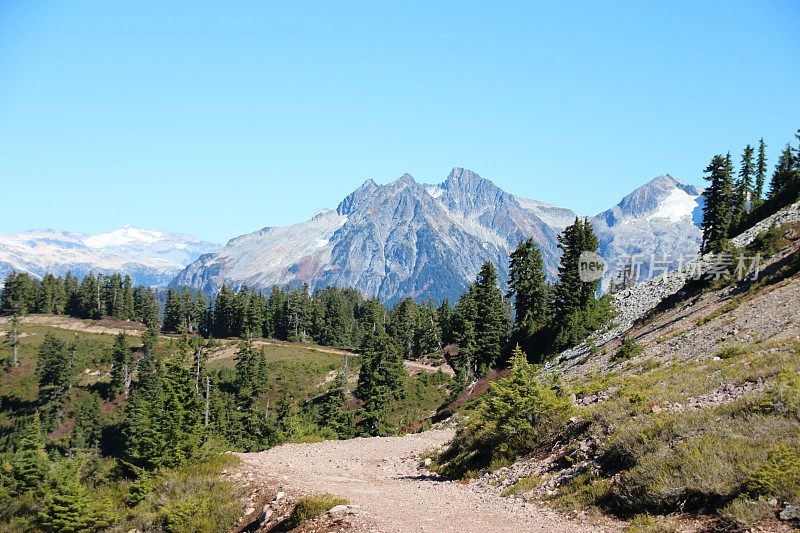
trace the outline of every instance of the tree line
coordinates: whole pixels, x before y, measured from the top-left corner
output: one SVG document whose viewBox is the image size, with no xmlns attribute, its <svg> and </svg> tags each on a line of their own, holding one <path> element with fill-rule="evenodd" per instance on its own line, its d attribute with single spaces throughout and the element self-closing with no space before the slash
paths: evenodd
<svg viewBox="0 0 800 533">
<path fill-rule="evenodd" d="M 12 272 L 6 277 L 0 297 L 0 314 L 20 316 L 33 313 L 63 315 L 87 319 L 109 318 L 138 321 L 148 326 L 154 326 L 160 323 L 160 308 L 155 290 L 145 286 L 133 286 L 131 276 L 116 274 L 106 275 L 90 273 L 81 280 L 69 273 L 62 277 L 48 273 L 40 281 L 23 272 Z"/>
<path fill-rule="evenodd" d="M 800 146 L 794 147 L 788 142 L 781 152 L 770 178 L 769 187 L 765 190 L 768 168 L 764 138 L 759 140 L 757 150 L 748 143 L 743 150 L 737 170 L 730 152 L 725 155 L 715 154 L 705 170 L 704 179 L 710 182 L 703 194 L 704 198 L 702 253 L 719 253 L 728 248 L 728 239 L 798 199 L 800 192 Z M 800 129 L 795 137 L 800 141 Z"/>
</svg>

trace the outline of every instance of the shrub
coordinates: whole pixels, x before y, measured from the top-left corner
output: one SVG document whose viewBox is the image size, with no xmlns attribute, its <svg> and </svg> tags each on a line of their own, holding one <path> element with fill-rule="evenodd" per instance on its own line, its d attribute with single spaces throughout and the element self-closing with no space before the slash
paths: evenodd
<svg viewBox="0 0 800 533">
<path fill-rule="evenodd" d="M 621 346 L 615 354 L 613 358 L 614 361 L 621 361 L 630 359 L 643 353 L 644 349 L 638 342 L 631 338 L 625 338 L 622 342 Z"/>
<path fill-rule="evenodd" d="M 762 522 L 774 516 L 774 511 L 771 505 L 762 499 L 754 500 L 744 495 L 740 495 L 719 511 L 718 515 L 721 521 L 721 525 L 727 530 L 750 529 Z"/>
<path fill-rule="evenodd" d="M 753 494 L 771 497 L 775 497 L 782 501 L 796 505 L 800 504 L 800 457 L 796 451 L 783 443 L 779 443 L 772 448 L 766 461 L 752 475 L 748 484 L 748 488 Z"/>
<path fill-rule="evenodd" d="M 679 531 L 678 528 L 671 525 L 660 522 L 652 516 L 647 514 L 640 514 L 633 517 L 629 522 L 625 530 L 625 533 L 671 533 Z"/>
<path fill-rule="evenodd" d="M 520 478 L 514 483 L 502 491 L 502 496 L 510 496 L 518 494 L 523 494 L 539 487 L 541 483 L 541 478 L 537 475 L 529 475 Z"/>
<path fill-rule="evenodd" d="M 769 446 L 794 439 L 798 431 L 797 423 L 785 418 L 748 413 L 745 406 L 730 405 L 711 410 L 675 413 L 664 413 L 641 420 L 633 419 L 622 423 L 603 446 L 602 464 L 611 472 L 623 470 L 622 474 L 609 499 L 609 508 L 627 514 L 646 512 L 671 512 L 683 507 L 690 509 L 714 508 L 736 497 L 748 483 L 757 466 L 766 462 Z"/>
<path fill-rule="evenodd" d="M 556 379 L 543 377 L 534 366 L 529 364 L 518 348 L 514 353 L 511 375 L 493 383 L 466 424 L 460 428 L 453 442 L 439 457 L 440 473 L 461 479 L 470 471 L 480 470 L 493 464 L 498 465 L 506 464 L 520 455 L 531 451 L 551 439 L 568 421 L 573 412 L 573 407 L 568 394 Z"/>
<path fill-rule="evenodd" d="M 769 394 L 771 407 L 774 412 L 800 419 L 800 375 L 792 371 L 783 371 L 779 375 Z"/>
<path fill-rule="evenodd" d="M 305 521 L 321 515 L 337 505 L 344 505 L 350 503 L 346 498 L 326 493 L 303 497 L 297 502 L 286 524 L 287 529 L 292 529 L 298 526 Z"/>
<path fill-rule="evenodd" d="M 553 502 L 555 507 L 566 512 L 578 508 L 595 507 L 599 507 L 603 506 L 609 496 L 612 483 L 610 479 L 600 478 L 594 474 L 588 472 L 579 475 L 568 481 L 561 489 Z"/>
<path fill-rule="evenodd" d="M 742 346 L 738 345 L 727 345 L 720 348 L 717 353 L 717 357 L 723 359 L 727 359 L 738 356 L 746 354 L 748 352 L 746 348 Z"/>
</svg>

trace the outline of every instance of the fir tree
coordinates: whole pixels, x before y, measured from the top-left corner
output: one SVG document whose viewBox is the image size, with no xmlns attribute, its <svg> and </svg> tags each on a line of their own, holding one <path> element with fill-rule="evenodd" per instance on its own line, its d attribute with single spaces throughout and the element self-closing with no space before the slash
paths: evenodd
<svg viewBox="0 0 800 533">
<path fill-rule="evenodd" d="M 475 297 L 476 289 L 473 283 L 457 302 L 453 315 L 453 339 L 458 345 L 458 360 L 448 362 L 455 371 L 456 382 L 464 387 L 478 375 L 478 367 L 476 349 L 476 333 L 477 307 Z"/>
<path fill-rule="evenodd" d="M 508 319 L 503 301 L 502 293 L 498 285 L 497 271 L 492 263 L 486 262 L 482 267 L 476 280 L 474 297 L 476 309 L 475 322 L 475 347 L 478 372 L 481 376 L 498 363 L 502 349 L 507 340 L 508 332 Z"/>
<path fill-rule="evenodd" d="M 45 499 L 43 508 L 38 517 L 40 525 L 44 531 L 64 533 L 82 533 L 102 530 L 111 524 L 115 518 L 108 507 L 94 501 L 89 492 L 80 481 L 78 470 L 78 466 L 71 461 L 67 461 L 60 466 L 54 478 L 54 488 Z"/>
<path fill-rule="evenodd" d="M 744 149 L 739 172 L 739 178 L 736 183 L 732 216 L 732 226 L 735 227 L 739 225 L 748 211 L 748 202 L 752 203 L 754 199 L 752 194 L 753 190 L 754 161 L 753 163 L 754 148 L 748 144 Z"/>
<path fill-rule="evenodd" d="M 437 311 L 437 318 L 441 331 L 441 341 L 444 346 L 448 345 L 454 342 L 454 338 L 452 324 L 452 313 L 448 299 L 444 298 Z"/>
<path fill-rule="evenodd" d="M 795 163 L 793 151 L 791 146 L 788 143 L 781 153 L 770 183 L 770 190 L 768 196 L 770 200 L 778 198 L 791 189 L 791 186 L 795 178 Z"/>
<path fill-rule="evenodd" d="M 175 289 L 168 288 L 164 309 L 164 316 L 163 320 L 162 331 L 167 332 L 179 332 L 185 325 L 183 306 L 180 297 Z"/>
<path fill-rule="evenodd" d="M 112 356 L 111 379 L 109 390 L 109 397 L 113 398 L 126 391 L 127 384 L 129 380 L 129 376 L 131 371 L 131 355 L 126 336 L 124 332 L 121 331 L 115 338 L 115 342 L 112 348 Z"/>
<path fill-rule="evenodd" d="M 414 357 L 420 357 L 431 354 L 439 354 L 441 350 L 441 331 L 438 319 L 438 313 L 431 298 L 428 301 L 418 307 L 416 325 L 414 333 Z"/>
<path fill-rule="evenodd" d="M 410 359 L 414 357 L 414 340 L 417 321 L 418 308 L 412 298 L 408 297 L 398 302 L 391 311 L 390 334 L 397 342 L 401 348 L 403 358 Z"/>
<path fill-rule="evenodd" d="M 755 187 L 753 196 L 755 203 L 759 203 L 762 201 L 767 171 L 766 145 L 762 137 L 759 142 L 758 152 L 755 173 Z"/>
<path fill-rule="evenodd" d="M 354 418 L 351 411 L 347 409 L 345 404 L 347 399 L 344 377 L 343 373 L 339 373 L 328 390 L 323 396 L 320 402 L 319 409 L 319 415 L 320 425 L 328 428 L 334 432 L 338 438 L 343 439 L 354 436 Z"/>
<path fill-rule="evenodd" d="M 520 243 L 510 257 L 510 278 L 508 296 L 514 297 L 515 319 L 515 331 L 526 337 L 534 332 L 546 323 L 549 312 L 549 298 L 550 292 L 544 271 L 542 255 L 536 242 L 532 238 Z"/>
<path fill-rule="evenodd" d="M 126 275 L 124 279 L 123 285 L 122 308 L 122 318 L 128 320 L 135 320 L 135 310 L 132 279 L 130 275 Z"/>
<path fill-rule="evenodd" d="M 27 424 L 12 461 L 14 477 L 20 492 L 32 492 L 39 488 L 46 479 L 49 468 L 48 456 L 45 451 L 45 438 L 39 414 L 37 411 Z"/>
<path fill-rule="evenodd" d="M 730 163 L 730 156 L 724 157 L 718 154 L 713 157 L 711 162 L 705 170 L 707 174 L 704 178 L 710 182 L 710 186 L 703 192 L 705 201 L 702 226 L 703 232 L 703 237 L 702 252 L 721 252 L 728 234 L 730 223 L 732 188 L 731 184 L 732 176 L 732 169 Z"/>
<path fill-rule="evenodd" d="M 126 473 L 137 477 L 155 470 L 163 464 L 166 441 L 162 428 L 164 401 L 162 386 L 162 371 L 160 358 L 149 345 L 145 343 L 145 353 L 138 365 L 138 381 L 133 388 L 129 399 L 124 408 L 123 438 L 124 446 L 121 462 L 123 469 Z"/>
<path fill-rule="evenodd" d="M 75 422 L 70 441 L 71 448 L 80 449 L 95 448 L 98 444 L 101 436 L 102 426 L 102 418 L 99 398 L 94 394 L 89 393 L 84 395 L 76 402 L 76 406 L 74 412 L 74 418 Z"/>
<path fill-rule="evenodd" d="M 38 401 L 43 417 L 44 428 L 50 429 L 56 427 L 61 421 L 61 412 L 71 383 L 72 373 L 72 363 L 66 343 L 59 340 L 49 332 L 45 337 L 39 351 L 39 356 L 36 372 L 39 384 Z"/>
<path fill-rule="evenodd" d="M 202 423 L 202 410 L 201 405 L 195 393 L 194 380 L 189 370 L 184 367 L 180 361 L 173 359 L 166 364 L 162 387 L 163 401 L 163 410 L 162 421 L 160 429 L 164 438 L 163 462 L 165 466 L 174 467 L 183 465 L 188 460 L 194 457 L 200 442 Z"/>
<path fill-rule="evenodd" d="M 405 396 L 405 370 L 402 357 L 392 339 L 385 332 L 367 336 L 363 349 L 363 359 L 355 395 L 364 402 L 364 425 L 368 434 L 375 436 L 388 434 L 390 430 L 388 417 L 390 407 L 394 401 L 401 399 Z"/>
<path fill-rule="evenodd" d="M 554 317 L 553 321 L 556 331 L 565 328 L 571 317 L 581 307 L 582 295 L 582 288 L 578 270 L 580 254 L 583 250 L 583 235 L 584 225 L 576 216 L 574 223 L 566 228 L 562 234 L 558 236 L 559 247 L 562 253 L 558 274 L 558 281 L 554 288 L 553 311 Z"/>
</svg>

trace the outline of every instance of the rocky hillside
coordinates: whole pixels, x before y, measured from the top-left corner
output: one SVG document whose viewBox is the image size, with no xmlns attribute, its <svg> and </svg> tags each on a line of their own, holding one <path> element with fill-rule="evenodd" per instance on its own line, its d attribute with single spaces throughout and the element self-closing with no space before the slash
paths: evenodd
<svg viewBox="0 0 800 533">
<path fill-rule="evenodd" d="M 533 237 L 542 249 L 546 271 L 554 277 L 558 263 L 557 235 L 576 218 L 572 210 L 514 196 L 467 169 L 455 168 L 440 185 L 419 184 L 408 174 L 384 186 L 369 180 L 344 199 L 334 211 L 324 210 L 307 222 L 280 228 L 268 228 L 230 240 L 220 251 L 200 257 L 177 276 L 173 284 L 214 292 L 221 284 L 267 288 L 272 286 L 308 283 L 312 288 L 329 285 L 355 287 L 368 296 L 376 296 L 390 303 L 408 295 L 417 299 L 457 299 L 477 273 L 481 264 L 489 260 L 499 267 L 501 281 L 506 278 L 509 255 L 520 241 Z M 592 218 L 601 240 L 601 252 L 611 260 L 632 254 L 689 254 L 697 251 L 701 234 L 696 224 L 701 189 L 683 184 L 668 175 L 652 180 L 623 199 L 620 204 Z"/>
<path fill-rule="evenodd" d="M 220 246 L 191 236 L 126 226 L 109 232 L 92 235 L 51 230 L 45 230 L 0 234 L 0 281 L 13 271 L 26 272 L 38 278 L 49 272 L 63 276 L 68 270 L 80 277 L 90 272 L 109 274 L 117 272 L 131 275 L 135 284 L 164 286 L 185 266 L 195 260 L 202 254 L 216 250 Z"/>
</svg>

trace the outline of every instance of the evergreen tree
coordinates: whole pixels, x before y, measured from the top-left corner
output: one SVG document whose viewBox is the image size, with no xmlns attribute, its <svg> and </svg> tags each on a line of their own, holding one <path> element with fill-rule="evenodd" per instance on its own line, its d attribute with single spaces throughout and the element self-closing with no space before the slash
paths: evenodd
<svg viewBox="0 0 800 533">
<path fill-rule="evenodd" d="M 608 298 L 597 301 L 596 296 L 599 280 L 582 282 L 579 273 L 580 256 L 584 252 L 597 252 L 598 240 L 588 219 L 580 220 L 576 218 L 575 222 L 566 228 L 559 238 L 559 244 L 562 254 L 559 270 L 559 278 L 554 288 L 553 309 L 553 319 L 551 324 L 550 333 L 552 339 L 550 349 L 556 351 L 562 350 L 583 341 L 589 333 L 604 324 L 608 318 L 611 310 Z"/>
<path fill-rule="evenodd" d="M 767 172 L 766 145 L 762 137 L 759 142 L 758 152 L 755 173 L 755 187 L 753 196 L 755 203 L 759 203 L 762 201 L 763 197 L 764 188 Z"/>
<path fill-rule="evenodd" d="M 122 308 L 122 318 L 128 320 L 135 320 L 135 307 L 134 303 L 132 279 L 130 275 L 126 275 L 124 279 L 123 285 Z"/>
<path fill-rule="evenodd" d="M 65 313 L 74 317 L 79 317 L 81 312 L 80 295 L 80 287 L 78 279 L 71 274 L 71 272 L 67 272 L 64 282 L 66 300 Z"/>
<path fill-rule="evenodd" d="M 333 382 L 330 388 L 323 396 L 320 402 L 319 409 L 319 415 L 320 425 L 328 428 L 334 432 L 341 439 L 350 438 L 354 436 L 354 418 L 351 411 L 346 408 L 347 395 L 343 373 L 339 373 Z"/>
<path fill-rule="evenodd" d="M 583 250 L 583 223 L 576 217 L 574 223 L 566 228 L 558 237 L 559 247 L 562 253 L 558 273 L 558 280 L 554 288 L 553 297 L 553 321 L 556 331 L 564 329 L 567 325 L 572 315 L 580 308 L 582 299 L 582 290 L 578 267 L 580 255 Z"/>
<path fill-rule="evenodd" d="M 126 473 L 137 477 L 155 470 L 163 464 L 166 441 L 162 428 L 164 402 L 161 361 L 156 352 L 146 342 L 145 353 L 138 365 L 138 381 L 133 388 L 129 399 L 124 408 L 123 441 L 125 446 L 120 464 Z"/>
<path fill-rule="evenodd" d="M 213 308 L 213 314 L 211 332 L 215 338 L 226 338 L 230 336 L 233 324 L 234 302 L 234 295 L 228 284 L 223 284 L 216 296 Z"/>
<path fill-rule="evenodd" d="M 176 467 L 184 464 L 195 456 L 200 443 L 202 429 L 202 412 L 201 405 L 195 393 L 194 380 L 189 370 L 185 368 L 180 361 L 173 359 L 166 364 L 162 387 L 163 393 L 163 415 L 160 429 L 164 438 L 163 462 L 165 466 Z"/>
<path fill-rule="evenodd" d="M 476 289 L 473 283 L 457 302 L 453 315 L 453 339 L 458 345 L 458 361 L 448 361 L 455 372 L 456 383 L 465 386 L 473 380 L 478 374 L 478 360 L 476 352 L 476 332 L 477 308 L 475 296 Z"/>
<path fill-rule="evenodd" d="M 100 402 L 98 397 L 94 394 L 89 393 L 83 395 L 76 403 L 74 414 L 75 423 L 73 429 L 70 444 L 71 448 L 79 449 L 95 448 L 98 444 L 101 436 L 102 426 L 102 419 Z"/>
<path fill-rule="evenodd" d="M 316 294 L 317 310 L 315 324 L 315 339 L 318 343 L 328 346 L 347 347 L 350 343 L 350 318 L 347 305 L 341 291 L 334 288 L 326 288 Z"/>
<path fill-rule="evenodd" d="M 478 275 L 475 285 L 475 304 L 476 308 L 475 323 L 475 344 L 478 372 L 481 376 L 497 364 L 508 336 L 508 320 L 501 290 L 498 285 L 497 271 L 492 263 L 486 262 L 482 267 Z"/>
<path fill-rule="evenodd" d="M 0 314 L 7 315 L 16 315 L 20 316 L 37 311 L 36 307 L 38 296 L 38 283 L 33 280 L 27 273 L 20 273 L 12 272 L 6 277 L 2 291 L 0 294 Z"/>
<path fill-rule="evenodd" d="M 24 428 L 24 432 L 12 460 L 13 472 L 19 492 L 32 492 L 39 488 L 46 479 L 49 469 L 48 457 L 45 451 L 45 438 L 39 414 L 37 411 Z"/>
<path fill-rule="evenodd" d="M 84 277 L 80 285 L 79 299 L 80 305 L 79 318 L 85 318 L 98 319 L 102 317 L 102 309 L 100 291 L 100 282 L 91 273 Z"/>
<path fill-rule="evenodd" d="M 728 234 L 730 225 L 732 186 L 731 187 L 732 173 L 729 154 L 727 158 L 718 154 L 713 157 L 711 162 L 705 170 L 707 174 L 704 178 L 710 182 L 710 186 L 706 188 L 703 194 L 705 201 L 702 226 L 703 234 L 702 252 L 721 252 Z"/>
<path fill-rule="evenodd" d="M 182 302 L 176 290 L 170 287 L 167 292 L 166 300 L 164 308 L 164 316 L 163 320 L 162 331 L 167 332 L 176 332 L 181 331 L 185 324 Z"/>
<path fill-rule="evenodd" d="M 542 256 L 539 248 L 533 238 L 520 243 L 510 257 L 510 278 L 508 295 L 514 297 L 515 319 L 514 330 L 526 338 L 546 323 L 549 312 L 550 289 L 545 276 Z"/>
<path fill-rule="evenodd" d="M 72 373 L 72 363 L 66 343 L 59 340 L 49 332 L 45 337 L 39 351 L 39 357 L 36 370 L 39 385 L 38 398 L 38 403 L 43 416 L 43 423 L 45 428 L 50 429 L 55 427 L 60 423 L 63 406 L 71 383 Z"/>
<path fill-rule="evenodd" d="M 129 377 L 132 370 L 131 365 L 131 355 L 126 336 L 124 332 L 121 331 L 115 338 L 115 342 L 112 348 L 112 356 L 111 379 L 109 391 L 110 398 L 113 398 L 126 391 L 127 385 L 129 381 Z"/>
<path fill-rule="evenodd" d="M 427 302 L 418 307 L 416 327 L 414 333 L 414 357 L 421 357 L 430 354 L 440 354 L 442 346 L 441 343 L 441 331 L 438 319 L 438 312 L 434 305 L 433 300 L 429 298 Z"/>
<path fill-rule="evenodd" d="M 391 311 L 390 333 L 400 347 L 404 358 L 409 359 L 414 358 L 414 340 L 417 321 L 418 308 L 412 298 L 408 297 L 398 302 Z"/>
<path fill-rule="evenodd" d="M 739 178 L 736 183 L 732 216 L 732 226 L 735 227 L 739 225 L 748 211 L 748 201 L 752 203 L 755 200 L 752 194 L 753 188 L 754 160 L 753 162 L 754 151 L 753 147 L 748 144 L 744 149 L 739 172 Z"/>
<path fill-rule="evenodd" d="M 367 433 L 374 436 L 385 435 L 390 432 L 388 416 L 391 405 L 394 401 L 404 398 L 405 394 L 405 370 L 402 357 L 395 344 L 386 333 L 378 333 L 367 337 L 363 349 L 363 359 L 355 395 L 364 402 L 364 425 Z"/>
<path fill-rule="evenodd" d="M 140 286 L 134 288 L 133 294 L 135 319 L 143 323 L 149 329 L 158 329 L 160 324 L 160 309 L 154 292 L 151 288 Z"/>
<path fill-rule="evenodd" d="M 789 191 L 795 178 L 795 163 L 793 151 L 788 143 L 781 153 L 770 183 L 770 190 L 768 196 L 770 200 L 778 198 L 788 191 Z"/>
<path fill-rule="evenodd" d="M 253 386 L 257 367 L 257 355 L 249 338 L 245 338 L 239 345 L 236 357 L 235 372 L 236 370 L 235 384 L 240 396 L 248 401 L 252 399 Z"/>
<path fill-rule="evenodd" d="M 444 298 L 437 311 L 437 318 L 441 331 L 441 341 L 444 346 L 454 343 L 454 338 L 452 324 L 452 313 L 448 299 Z"/>
<path fill-rule="evenodd" d="M 269 336 L 282 340 L 287 340 L 289 328 L 288 305 L 288 300 L 286 294 L 281 288 L 276 286 L 272 288 L 267 304 L 269 322 L 271 330 Z"/>
<path fill-rule="evenodd" d="M 43 508 L 38 517 L 40 525 L 44 531 L 63 533 L 84 533 L 102 530 L 110 525 L 116 517 L 111 514 L 107 506 L 98 503 L 93 500 L 89 492 L 80 481 L 78 470 L 78 466 L 71 461 L 66 461 L 60 465 L 55 476 L 53 490 L 45 498 Z"/>
</svg>

